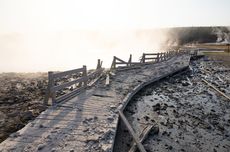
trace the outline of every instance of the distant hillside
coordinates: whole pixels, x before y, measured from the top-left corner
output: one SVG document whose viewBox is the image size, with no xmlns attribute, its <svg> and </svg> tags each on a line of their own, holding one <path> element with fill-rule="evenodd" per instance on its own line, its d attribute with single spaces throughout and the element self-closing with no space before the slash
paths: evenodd
<svg viewBox="0 0 230 152">
<path fill-rule="evenodd" d="M 166 44 L 171 45 L 181 45 L 195 43 L 216 43 L 214 42 L 223 43 L 229 43 L 230 41 L 230 27 L 179 27 L 177 28 L 169 28 L 167 34 L 168 38 L 166 40 Z"/>
</svg>

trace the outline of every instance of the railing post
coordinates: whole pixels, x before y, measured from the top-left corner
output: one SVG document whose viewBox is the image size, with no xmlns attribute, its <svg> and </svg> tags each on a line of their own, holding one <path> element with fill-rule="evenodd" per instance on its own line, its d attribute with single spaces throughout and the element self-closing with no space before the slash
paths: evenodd
<svg viewBox="0 0 230 152">
<path fill-rule="evenodd" d="M 115 65 L 116 59 L 116 57 L 114 55 L 111 67 L 111 69 L 115 69 L 116 67 L 116 63 Z"/>
<path fill-rule="evenodd" d="M 101 63 L 100 60 L 101 59 L 98 59 L 97 68 L 95 69 L 100 69 L 101 68 L 101 64 L 99 63 Z"/>
<path fill-rule="evenodd" d="M 100 64 L 100 68 L 102 68 L 102 65 L 103 61 L 101 61 Z"/>
<path fill-rule="evenodd" d="M 157 62 L 159 62 L 159 52 L 157 55 Z"/>
<path fill-rule="evenodd" d="M 51 89 L 54 85 L 54 83 L 53 72 L 49 71 L 48 74 L 48 89 L 47 94 L 45 98 L 46 101 L 45 101 L 47 105 L 50 98 L 51 96 L 51 105 L 54 105 L 55 104 L 56 96 L 56 92 L 51 91 Z"/>
<path fill-rule="evenodd" d="M 44 105 L 48 105 L 49 98 L 51 97 L 51 92 L 52 82 L 51 84 L 52 81 L 51 76 L 53 72 L 50 72 L 49 70 L 48 75 L 48 84 L 45 97 L 44 101 Z"/>
<path fill-rule="evenodd" d="M 83 66 L 83 75 L 81 75 L 85 78 L 84 81 L 84 87 L 87 87 L 87 83 L 88 79 L 87 74 L 87 68 L 84 64 Z"/>
<path fill-rule="evenodd" d="M 143 53 L 142 60 L 143 63 L 145 63 L 145 53 Z"/>
<path fill-rule="evenodd" d="M 130 56 L 129 60 L 127 64 L 127 66 L 131 66 L 132 58 L 132 54 L 130 54 Z"/>
</svg>

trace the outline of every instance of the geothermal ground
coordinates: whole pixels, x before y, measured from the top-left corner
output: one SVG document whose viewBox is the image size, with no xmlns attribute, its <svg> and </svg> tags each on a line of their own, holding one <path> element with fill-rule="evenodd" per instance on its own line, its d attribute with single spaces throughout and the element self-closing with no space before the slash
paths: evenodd
<svg viewBox="0 0 230 152">
<path fill-rule="evenodd" d="M 154 126 L 149 135 L 143 144 L 147 152 L 148 151 L 177 151 L 200 152 L 210 151 L 217 152 L 230 152 L 230 101 L 211 88 L 201 80 L 205 79 L 227 95 L 230 96 L 230 68 L 225 66 L 220 62 L 206 61 L 202 59 L 192 62 L 188 70 L 183 73 L 162 80 L 145 88 L 134 97 L 125 110 L 125 115 L 133 127 L 137 134 L 140 134 L 146 125 L 154 125 Z M 115 144 L 115 151 L 128 151 L 133 143 L 132 139 L 125 126 L 120 122 Z"/>
<path fill-rule="evenodd" d="M 28 121 L 32 120 L 42 112 L 45 108 L 43 105 L 43 100 L 47 86 L 47 74 L 43 73 L 2 73 L 0 76 L 0 142 L 7 138 L 11 133 L 15 132 L 25 126 L 28 122 Z"/>
</svg>

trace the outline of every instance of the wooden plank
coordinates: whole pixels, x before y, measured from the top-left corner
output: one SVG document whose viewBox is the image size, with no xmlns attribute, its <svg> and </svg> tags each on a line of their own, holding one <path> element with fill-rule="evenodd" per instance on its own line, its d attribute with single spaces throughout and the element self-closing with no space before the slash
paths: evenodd
<svg viewBox="0 0 230 152">
<path fill-rule="evenodd" d="M 56 86 L 52 87 L 51 90 L 53 92 L 58 91 L 67 87 L 69 87 L 74 84 L 78 83 L 83 82 L 87 79 L 86 77 L 83 77 L 79 78 L 75 80 L 69 82 Z"/>
<path fill-rule="evenodd" d="M 144 58 L 147 60 L 157 59 L 157 57 L 153 57 L 151 58 Z"/>
<path fill-rule="evenodd" d="M 143 53 L 146 55 L 158 55 L 158 53 Z"/>
<path fill-rule="evenodd" d="M 53 72 L 48 72 L 48 84 L 45 96 L 44 101 L 44 105 L 48 105 L 49 98 L 51 97 L 51 90 L 50 89 L 54 84 L 53 77 L 52 79 Z"/>
<path fill-rule="evenodd" d="M 122 64 L 127 65 L 127 62 L 123 63 L 119 62 L 115 62 L 115 64 L 120 64 L 121 65 Z"/>
<path fill-rule="evenodd" d="M 149 125 L 151 126 L 146 126 L 148 127 L 143 130 L 143 134 L 140 134 L 139 139 L 140 137 L 140 142 L 142 143 L 147 137 L 149 133 L 153 127 L 155 125 Z M 134 143 L 129 151 L 130 152 L 135 152 L 136 150 L 136 143 Z"/>
<path fill-rule="evenodd" d="M 116 57 L 115 58 L 115 59 L 123 63 L 128 63 L 126 62 L 125 61 L 120 59 Z"/>
<path fill-rule="evenodd" d="M 219 93 L 230 101 L 230 97 L 229 97 L 225 94 L 219 90 L 214 86 L 208 82 L 204 79 L 201 80 L 206 83 L 208 85 Z"/>
<path fill-rule="evenodd" d="M 57 78 L 59 78 L 67 75 L 71 75 L 71 74 L 83 72 L 83 69 L 85 68 L 80 68 L 72 70 L 56 73 L 55 73 L 52 75 L 54 79 Z"/>
<path fill-rule="evenodd" d="M 106 76 L 106 81 L 105 85 L 108 86 L 110 82 L 109 79 L 110 81 L 110 77 L 108 73 Z"/>
<path fill-rule="evenodd" d="M 78 94 L 79 93 L 84 90 L 85 90 L 85 87 L 80 87 L 82 88 L 76 89 L 73 91 L 67 94 L 61 96 L 55 99 L 57 100 L 54 101 L 59 102 L 60 102 L 69 98 L 71 98 L 77 96 Z"/>
<path fill-rule="evenodd" d="M 146 151 L 143 146 L 140 142 L 138 137 L 136 135 L 134 131 L 128 121 L 125 117 L 121 110 L 119 110 L 119 114 L 121 118 L 126 126 L 129 132 L 132 136 L 138 147 L 141 152 L 146 152 Z"/>
</svg>

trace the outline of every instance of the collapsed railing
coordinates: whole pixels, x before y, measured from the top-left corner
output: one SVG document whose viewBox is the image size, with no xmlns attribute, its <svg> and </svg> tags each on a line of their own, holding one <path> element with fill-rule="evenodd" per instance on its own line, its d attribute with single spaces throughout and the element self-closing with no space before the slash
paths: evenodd
<svg viewBox="0 0 230 152">
<path fill-rule="evenodd" d="M 127 62 L 115 56 L 114 57 L 112 62 L 111 69 L 116 69 L 118 64 L 124 67 L 128 67 L 136 65 L 147 64 L 156 63 L 160 62 L 165 61 L 175 56 L 188 53 L 188 51 L 184 50 L 179 50 L 177 51 L 171 51 L 160 53 L 143 53 L 142 57 L 141 57 L 139 62 L 132 62 L 132 55 L 130 54 L 129 60 Z"/>
<path fill-rule="evenodd" d="M 48 72 L 48 85 L 46 94 L 44 102 L 45 105 L 48 105 L 49 100 L 51 99 L 51 105 L 55 105 L 55 104 L 67 99 L 69 99 L 75 97 L 80 91 L 85 90 L 87 86 L 90 86 L 94 84 L 102 74 L 104 69 L 102 67 L 102 60 L 101 62 L 99 58 L 96 70 L 91 72 L 87 72 L 87 68 L 88 67 L 84 66 L 81 68 L 76 69 L 62 72 L 56 72 L 58 73 L 52 72 L 53 71 Z M 60 95 L 58 97 L 57 93 L 58 94 Z"/>
</svg>

